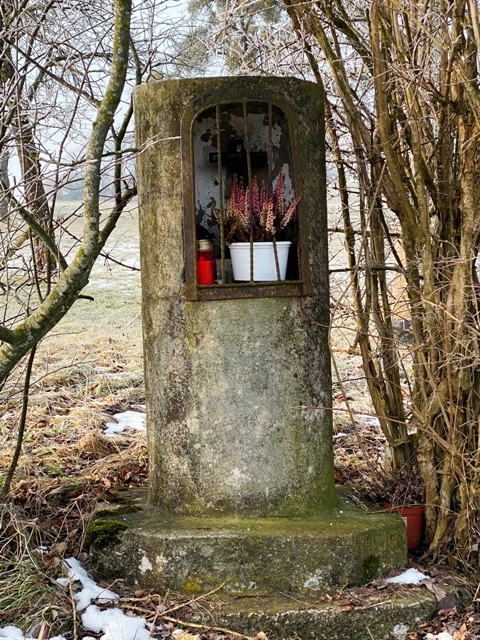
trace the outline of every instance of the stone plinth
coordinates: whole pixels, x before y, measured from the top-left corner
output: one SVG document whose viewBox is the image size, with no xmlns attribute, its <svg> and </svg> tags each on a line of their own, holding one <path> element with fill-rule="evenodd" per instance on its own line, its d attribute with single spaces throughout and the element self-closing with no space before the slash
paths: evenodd
<svg viewBox="0 0 480 640">
<path fill-rule="evenodd" d="M 108 525 L 116 520 L 126 527 L 118 536 L 118 543 L 99 547 L 92 538 L 95 566 L 106 580 L 120 576 L 131 586 L 144 588 L 196 594 L 209 592 L 223 584 L 226 591 L 253 594 L 269 592 L 310 593 L 325 593 L 339 585 L 359 585 L 386 574 L 391 568 L 404 565 L 407 559 L 405 525 L 399 517 L 385 512 L 365 513 L 343 498 L 338 508 L 310 517 L 225 517 L 171 516 L 159 513 L 158 508 L 146 506 L 145 497 L 139 496 L 133 506 L 139 510 L 132 513 L 117 513 L 112 505 L 99 514 Z"/>
<path fill-rule="evenodd" d="M 267 632 L 270 640 L 277 638 L 299 638 L 303 640 L 373 640 L 404 640 L 435 616 L 437 609 L 435 597 L 424 588 L 416 588 L 407 593 L 397 593 L 394 598 L 384 598 L 376 604 L 372 603 L 349 607 L 335 605 L 304 594 L 299 598 L 293 599 L 287 595 L 270 595 L 259 597 L 228 597 L 223 594 L 215 616 L 197 614 L 192 617 L 193 622 L 202 622 L 211 627 L 212 616 L 216 626 L 235 630 L 240 633 L 250 636 L 261 630 Z"/>
</svg>

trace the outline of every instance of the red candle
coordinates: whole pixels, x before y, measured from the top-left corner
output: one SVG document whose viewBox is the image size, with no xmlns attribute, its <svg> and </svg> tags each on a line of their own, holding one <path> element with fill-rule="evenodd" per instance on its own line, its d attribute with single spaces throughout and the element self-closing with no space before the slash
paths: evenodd
<svg viewBox="0 0 480 640">
<path fill-rule="evenodd" d="M 213 241 L 207 240 L 199 240 L 197 244 L 197 277 L 199 285 L 206 285 L 215 284 L 216 270 L 215 254 Z"/>
</svg>

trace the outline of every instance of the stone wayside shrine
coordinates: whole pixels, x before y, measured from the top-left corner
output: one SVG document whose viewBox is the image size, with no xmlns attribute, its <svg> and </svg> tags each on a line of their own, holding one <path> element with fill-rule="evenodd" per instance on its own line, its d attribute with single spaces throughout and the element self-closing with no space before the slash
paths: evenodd
<svg viewBox="0 0 480 640">
<path fill-rule="evenodd" d="M 135 104 L 138 170 L 149 471 L 148 498 L 136 497 L 134 513 L 102 511 L 106 523 L 117 519 L 122 530 L 108 546 L 93 545 L 94 563 L 104 577 L 119 577 L 138 587 L 190 594 L 202 594 L 223 585 L 223 592 L 256 597 L 266 593 L 302 594 L 302 601 L 334 587 L 363 583 L 406 563 L 406 533 L 401 518 L 380 512 L 367 514 L 338 497 L 334 486 L 330 360 L 328 341 L 329 306 L 323 90 L 316 84 L 291 78 L 238 77 L 173 80 L 143 85 L 135 90 Z M 269 204 L 255 223 L 253 215 L 259 190 L 285 215 L 292 202 L 295 214 L 272 244 L 273 276 L 255 273 L 260 260 L 254 252 L 253 225 L 268 227 Z M 241 233 L 238 215 L 246 218 L 246 277 L 235 273 L 232 244 Z M 279 265 L 284 241 L 289 247 L 286 268 Z M 250 626 L 227 617 L 231 626 L 246 630 Z M 244 611 L 252 611 L 252 599 L 245 598 Z M 232 215 L 232 201 L 244 198 Z"/>
</svg>

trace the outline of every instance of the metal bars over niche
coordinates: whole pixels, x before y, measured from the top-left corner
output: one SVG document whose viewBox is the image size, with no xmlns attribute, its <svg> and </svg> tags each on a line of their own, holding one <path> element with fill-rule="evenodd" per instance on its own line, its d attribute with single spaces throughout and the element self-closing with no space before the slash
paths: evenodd
<svg viewBox="0 0 480 640">
<path fill-rule="evenodd" d="M 301 207 L 301 194 L 295 193 L 294 184 L 295 153 L 291 143 L 289 122 L 283 110 L 271 102 L 242 99 L 242 101 L 218 103 L 193 115 L 190 129 L 190 153 L 188 159 L 191 164 L 193 178 L 189 184 L 191 192 L 186 194 L 191 205 L 190 212 L 194 219 L 186 227 L 186 269 L 187 291 L 189 299 L 213 299 L 239 297 L 289 296 L 305 294 L 302 276 Z M 246 258 L 239 271 L 238 252 Z M 268 253 L 265 266 L 263 257 Z"/>
</svg>

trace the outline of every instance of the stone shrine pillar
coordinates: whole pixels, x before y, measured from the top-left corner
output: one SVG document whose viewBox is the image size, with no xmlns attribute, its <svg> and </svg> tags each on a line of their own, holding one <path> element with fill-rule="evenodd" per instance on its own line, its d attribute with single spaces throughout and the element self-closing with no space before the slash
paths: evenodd
<svg viewBox="0 0 480 640">
<path fill-rule="evenodd" d="M 237 77 L 173 80 L 139 86 L 135 92 L 138 171 L 149 474 L 148 501 L 133 492 L 134 510 L 104 505 L 98 526 L 114 533 L 112 543 L 102 548 L 92 543 L 92 554 L 99 573 L 144 588 L 203 594 L 222 585 L 233 593 L 285 592 L 307 594 L 371 580 L 406 561 L 406 536 L 403 521 L 387 513 L 366 514 L 335 493 L 333 465 L 330 359 L 327 339 L 329 308 L 323 97 L 319 85 L 291 78 Z M 226 220 L 228 198 L 256 182 L 277 193 L 283 180 L 286 206 L 299 198 L 297 218 L 273 247 L 274 275 L 258 277 L 253 243 L 247 243 L 248 273 L 240 276 L 231 263 L 229 229 Z M 284 275 L 280 270 L 280 241 L 291 242 Z M 238 630 L 255 624 L 238 622 Z"/>
<path fill-rule="evenodd" d="M 149 460 L 149 503 L 173 514 L 311 515 L 336 505 L 333 469 L 330 358 L 328 343 L 329 304 L 323 101 L 320 85 L 289 78 L 237 77 L 176 80 L 144 85 L 135 92 L 137 146 L 144 148 L 138 159 L 139 202 Z M 219 280 L 221 268 L 219 225 L 211 211 L 227 194 L 233 178 L 246 172 L 247 144 L 252 174 L 262 184 L 268 174 L 284 173 L 287 203 L 300 195 L 287 279 L 280 282 L 238 283 L 227 280 L 206 286 L 197 284 L 196 259 L 198 237 L 210 237 L 215 243 Z"/>
</svg>

